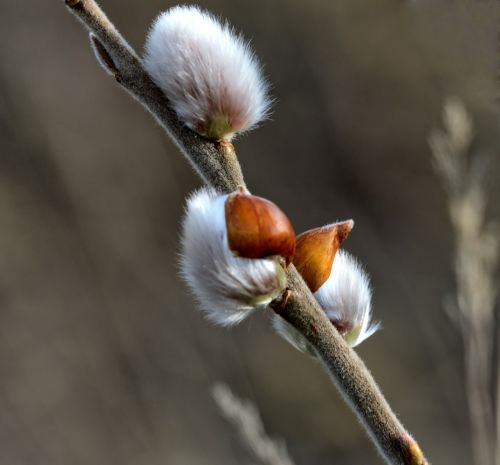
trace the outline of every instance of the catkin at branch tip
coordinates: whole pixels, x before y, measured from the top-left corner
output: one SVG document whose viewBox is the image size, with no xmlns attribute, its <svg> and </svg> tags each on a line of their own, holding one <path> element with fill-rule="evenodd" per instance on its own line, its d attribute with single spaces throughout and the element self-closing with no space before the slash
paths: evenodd
<svg viewBox="0 0 500 465">
<path fill-rule="evenodd" d="M 145 46 L 144 65 L 151 77 L 166 94 L 178 116 L 188 127 L 206 137 L 216 139 L 231 139 L 234 135 L 251 129 L 267 117 L 269 113 L 271 102 L 268 95 L 268 86 L 262 75 L 261 68 L 248 43 L 226 23 L 222 23 L 211 14 L 195 6 L 176 6 L 159 15 L 150 29 Z"/>
</svg>

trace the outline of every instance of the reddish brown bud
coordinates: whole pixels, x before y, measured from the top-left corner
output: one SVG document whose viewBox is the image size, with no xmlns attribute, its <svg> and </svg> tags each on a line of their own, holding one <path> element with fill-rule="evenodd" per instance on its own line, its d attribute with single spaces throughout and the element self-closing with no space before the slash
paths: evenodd
<svg viewBox="0 0 500 465">
<path fill-rule="evenodd" d="M 312 292 L 316 292 L 324 283 L 329 277 L 335 255 L 342 242 L 347 238 L 354 225 L 354 220 L 349 220 L 332 224 L 307 231 L 298 236 L 295 255 L 292 261 Z"/>
<path fill-rule="evenodd" d="M 246 258 L 262 258 L 277 255 L 285 258 L 287 264 L 292 260 L 295 249 L 295 233 L 289 220 L 282 210 L 273 203 L 263 198 L 251 195 L 242 190 L 229 195 L 225 203 L 225 214 L 227 230 L 228 244 L 232 252 L 239 256 Z"/>
</svg>

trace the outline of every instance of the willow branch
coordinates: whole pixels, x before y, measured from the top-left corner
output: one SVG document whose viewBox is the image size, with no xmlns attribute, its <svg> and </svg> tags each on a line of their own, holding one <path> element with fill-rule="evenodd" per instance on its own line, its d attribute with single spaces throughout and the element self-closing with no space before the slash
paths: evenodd
<svg viewBox="0 0 500 465">
<path fill-rule="evenodd" d="M 393 465 L 426 465 L 427 461 L 416 443 L 395 416 L 363 362 L 345 342 L 328 319 L 292 264 L 287 271 L 289 290 L 280 301 L 274 302 L 273 307 L 278 314 L 291 324 L 309 340 L 328 373 L 346 401 L 356 414 L 387 463 Z M 65 0 L 67 7 L 89 30 L 94 51 L 101 65 L 117 80 L 118 84 L 124 88 L 150 112 L 182 151 L 205 183 L 224 192 L 231 192 L 244 183 L 242 173 L 232 144 L 207 141 L 190 130 L 178 120 L 163 92 L 154 84 L 144 69 L 141 60 L 109 20 L 94 0 Z"/>
</svg>

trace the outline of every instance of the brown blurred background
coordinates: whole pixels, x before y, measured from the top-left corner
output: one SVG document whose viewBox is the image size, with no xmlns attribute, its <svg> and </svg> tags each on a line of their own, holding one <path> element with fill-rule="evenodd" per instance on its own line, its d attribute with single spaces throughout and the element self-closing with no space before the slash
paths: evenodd
<svg viewBox="0 0 500 465">
<path fill-rule="evenodd" d="M 175 465 L 256 464 L 256 460 L 239 444 L 234 429 L 222 419 L 209 393 L 214 381 L 225 381 L 240 395 L 256 402 L 270 434 L 284 438 L 297 465 L 382 463 L 364 433 L 317 363 L 293 349 L 274 334 L 264 313 L 229 331 L 209 325 L 195 308 L 177 274 L 179 224 L 185 196 L 201 183 L 153 119 L 100 70 L 91 52 L 86 33 L 65 10 L 62 1 L 0 1 L 0 465 L 88 465 Z M 460 337 L 443 312 L 443 297 L 454 289 L 452 269 L 453 241 L 442 188 L 433 171 L 427 139 L 430 129 L 439 125 L 443 99 L 450 94 L 463 98 L 473 116 L 477 135 L 475 148 L 498 160 L 495 67 L 497 2 L 436 0 L 335 0 L 204 0 L 199 4 L 225 17 L 251 40 L 277 97 L 271 122 L 235 142 L 250 188 L 256 193 L 271 198 L 288 213 L 298 232 L 338 219 L 354 217 L 357 226 L 345 246 L 361 260 L 371 274 L 375 291 L 374 310 L 384 329 L 358 348 L 402 422 L 413 432 L 434 464 L 471 464 Z M 168 1 L 102 0 L 101 5 L 132 45 L 141 50 L 148 25 L 159 11 L 176 3 Z M 490 172 L 490 216 L 500 218 L 500 167 L 497 161 Z"/>
</svg>

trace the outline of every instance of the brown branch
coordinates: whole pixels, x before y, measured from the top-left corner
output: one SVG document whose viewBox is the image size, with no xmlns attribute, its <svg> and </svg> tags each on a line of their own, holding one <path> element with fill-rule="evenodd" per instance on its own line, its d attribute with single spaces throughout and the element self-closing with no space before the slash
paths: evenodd
<svg viewBox="0 0 500 465">
<path fill-rule="evenodd" d="M 389 464 L 404 464 L 421 465 L 428 464 L 418 446 L 398 420 L 362 360 L 347 344 L 330 322 L 305 284 L 302 278 L 292 265 L 287 272 L 288 286 L 292 291 L 289 295 L 285 306 L 278 314 L 295 327 L 310 342 L 331 378 L 345 400 L 356 413 L 359 420 L 366 430 L 382 455 Z"/>
<path fill-rule="evenodd" d="M 309 340 L 328 373 L 346 401 L 354 411 L 388 464 L 397 465 L 426 465 L 427 462 L 418 446 L 395 416 L 363 362 L 347 344 L 331 324 L 296 269 L 291 265 L 287 271 L 289 289 L 285 294 L 286 300 L 274 303 L 277 312 Z M 225 192 L 231 192 L 244 183 L 240 167 L 233 146 L 228 143 L 215 143 L 198 136 L 179 121 L 162 91 L 154 84 L 143 68 L 141 60 L 108 19 L 94 0 L 66 0 L 67 7 L 90 31 L 94 50 L 102 66 L 117 79 L 118 83 L 147 108 L 183 152 L 205 183 Z"/>
</svg>

